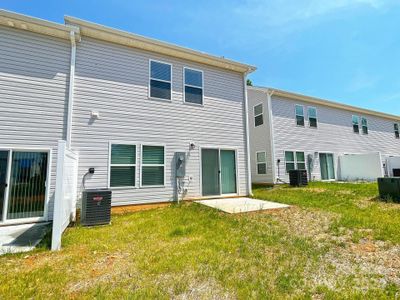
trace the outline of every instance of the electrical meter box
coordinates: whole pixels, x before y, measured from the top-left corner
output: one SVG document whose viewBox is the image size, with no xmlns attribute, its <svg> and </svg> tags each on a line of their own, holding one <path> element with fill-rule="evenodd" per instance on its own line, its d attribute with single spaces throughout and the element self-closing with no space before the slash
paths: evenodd
<svg viewBox="0 0 400 300">
<path fill-rule="evenodd" d="M 176 177 L 180 178 L 185 177 L 186 173 L 186 153 L 184 152 L 176 152 L 175 154 L 176 172 Z"/>
</svg>

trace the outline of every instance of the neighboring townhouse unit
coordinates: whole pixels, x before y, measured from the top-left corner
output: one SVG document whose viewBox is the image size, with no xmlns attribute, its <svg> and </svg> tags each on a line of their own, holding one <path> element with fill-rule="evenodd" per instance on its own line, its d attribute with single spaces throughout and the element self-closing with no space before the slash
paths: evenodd
<svg viewBox="0 0 400 300">
<path fill-rule="evenodd" d="M 284 91 L 275 89 L 256 87 L 248 87 L 252 181 L 256 183 L 279 183 L 288 181 L 288 171 L 294 169 L 307 169 L 310 180 L 374 180 L 379 176 L 393 176 L 398 174 L 400 166 L 400 143 L 399 134 L 400 116 L 392 115 Z"/>
<path fill-rule="evenodd" d="M 251 194 L 251 187 L 247 116 L 246 75 L 256 69 L 251 66 L 91 23 L 71 17 L 65 17 L 65 26 L 5 11 L 0 11 L 0 99 L 1 103 L 0 120 L 0 225 L 15 222 L 39 221 L 51 219 L 54 200 L 57 142 L 64 139 L 71 150 L 79 154 L 78 189 L 109 188 L 113 191 L 112 206 L 173 201 L 178 197 L 188 199 Z M 184 164 L 184 176 L 177 179 L 176 168 L 178 160 Z M 94 168 L 94 173 L 88 173 L 88 168 Z"/>
</svg>

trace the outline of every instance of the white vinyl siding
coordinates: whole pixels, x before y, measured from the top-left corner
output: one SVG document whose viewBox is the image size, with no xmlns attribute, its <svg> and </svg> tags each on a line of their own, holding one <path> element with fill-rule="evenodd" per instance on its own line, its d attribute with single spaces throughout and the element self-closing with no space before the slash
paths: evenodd
<svg viewBox="0 0 400 300">
<path fill-rule="evenodd" d="M 72 148 L 79 153 L 79 179 L 84 175 L 89 167 L 96 167 L 95 173 L 87 178 L 85 184 L 87 188 L 96 188 L 107 187 L 108 161 L 108 141 L 137 141 L 137 189 L 113 189 L 112 206 L 174 201 L 175 190 L 174 158 L 175 152 L 186 152 L 188 156 L 186 167 L 187 178 L 184 179 L 188 190 L 185 198 L 201 198 L 200 146 L 208 146 L 237 148 L 238 186 L 238 194 L 242 196 L 247 195 L 247 182 L 245 134 L 243 74 L 195 63 L 180 59 L 160 55 L 90 38 L 84 36 L 78 44 L 74 101 L 74 118 L 72 134 Z M 142 157 L 140 145 L 165 145 L 165 177 L 164 186 L 155 188 L 141 185 L 140 173 Z M 170 101 L 148 101 L 149 74 L 149 63 L 151 59 L 168 62 L 172 65 L 172 97 Z M 200 108 L 196 105 L 186 105 L 184 101 L 184 89 L 183 68 L 189 65 L 195 69 L 204 70 L 204 106 Z M 102 118 L 90 121 L 90 113 L 93 109 L 100 112 Z M 195 144 L 194 149 L 189 149 L 190 142 Z"/>
<path fill-rule="evenodd" d="M 256 152 L 256 156 L 257 164 L 256 163 L 257 169 L 257 174 L 260 175 L 265 175 L 267 172 L 267 159 L 266 152 L 260 151 L 258 152 Z"/>
<path fill-rule="evenodd" d="M 303 126 L 305 125 L 304 116 L 304 107 L 305 106 L 296 104 L 295 107 L 295 117 L 296 125 L 299 126 Z"/>
<path fill-rule="evenodd" d="M 263 105 L 262 103 L 257 105 L 253 107 L 254 115 L 254 126 L 256 127 L 260 126 L 264 124 L 263 115 Z"/>
<path fill-rule="evenodd" d="M 1 101 L 0 118 L 0 146 L 15 149 L 28 149 L 32 148 L 51 149 L 49 183 L 49 204 L 47 216 L 51 220 L 53 216 L 53 206 L 57 153 L 57 141 L 65 138 L 65 129 L 66 121 L 65 117 L 66 101 L 68 93 L 68 87 L 71 45 L 69 41 L 42 35 L 23 30 L 0 26 L 0 97 Z"/>
<path fill-rule="evenodd" d="M 172 96 L 172 65 L 168 63 L 163 62 L 159 61 L 151 60 L 149 62 L 149 96 L 150 98 L 167 100 L 171 100 Z"/>
<path fill-rule="evenodd" d="M 203 73 L 202 71 L 189 68 L 185 67 L 183 73 L 184 71 L 184 101 L 187 103 L 197 104 L 202 105 L 203 103 Z"/>
</svg>

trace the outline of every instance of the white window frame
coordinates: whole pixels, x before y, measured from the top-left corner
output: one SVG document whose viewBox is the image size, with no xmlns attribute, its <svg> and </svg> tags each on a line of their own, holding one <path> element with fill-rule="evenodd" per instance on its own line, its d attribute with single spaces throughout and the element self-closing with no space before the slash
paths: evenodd
<svg viewBox="0 0 400 300">
<path fill-rule="evenodd" d="M 295 170 L 298 170 L 298 164 L 296 152 L 300 152 L 304 154 L 304 161 L 305 169 L 307 170 L 306 156 L 306 152 L 305 151 L 295 150 L 284 150 L 284 154 L 283 152 L 284 158 L 284 163 L 285 173 L 288 174 L 288 172 L 286 168 L 286 163 L 294 163 Z M 294 157 L 294 161 L 287 161 L 286 158 L 286 152 L 293 152 Z M 302 161 L 299 163 L 303 163 L 303 161 Z"/>
<path fill-rule="evenodd" d="M 368 135 L 369 133 L 368 119 L 365 117 L 361 117 L 360 119 L 361 123 L 360 121 L 361 125 L 361 133 L 364 135 Z M 363 122 L 363 118 L 366 122 L 366 125 L 364 126 L 362 120 Z M 364 133 L 364 128 L 365 126 L 367 130 L 367 133 Z"/>
<path fill-rule="evenodd" d="M 137 165 L 138 155 L 138 144 L 133 142 L 119 141 L 110 141 L 109 143 L 109 147 L 108 168 L 108 188 L 111 189 L 128 189 L 137 188 L 137 169 L 138 163 Z M 112 166 L 133 167 L 135 167 L 135 181 L 133 186 L 126 186 L 112 187 L 110 186 L 111 178 L 111 168 Z M 113 164 L 111 163 L 112 155 L 112 145 L 134 145 L 135 147 L 135 163 L 133 164 Z"/>
<path fill-rule="evenodd" d="M 260 126 L 264 125 L 264 106 L 262 102 L 260 103 L 259 103 L 253 106 L 253 111 L 254 119 L 253 117 L 254 126 L 255 128 Z M 261 115 L 263 119 L 263 123 L 259 125 L 256 125 L 256 117 L 260 116 Z M 257 114 L 256 116 L 255 112 L 255 108 L 260 105 L 261 105 L 262 109 L 262 110 L 261 114 Z"/>
<path fill-rule="evenodd" d="M 358 134 L 360 134 L 360 117 L 356 115 L 352 115 L 351 119 L 352 129 L 353 133 Z M 358 132 L 356 132 L 354 131 L 354 127 L 355 123 L 354 125 L 353 120 L 354 117 L 358 117 L 357 118 Z"/>
<path fill-rule="evenodd" d="M 394 124 L 393 126 L 395 137 L 395 139 L 399 139 L 400 137 L 400 124 L 398 123 L 392 123 Z M 395 127 L 395 126 L 397 125 L 397 131 Z"/>
<path fill-rule="evenodd" d="M 313 106 L 308 106 L 307 108 L 307 112 L 308 122 L 309 128 L 316 129 L 318 128 L 318 115 L 317 108 Z M 313 127 L 309 124 L 311 124 L 310 120 L 310 116 L 309 111 L 311 109 L 315 109 L 315 113 L 316 125 L 317 126 Z"/>
<path fill-rule="evenodd" d="M 148 98 L 150 99 L 159 100 L 163 101 L 172 102 L 172 94 L 173 84 L 172 86 L 173 78 L 173 65 L 170 63 L 163 61 L 153 59 L 149 59 L 148 68 Z M 154 97 L 151 96 L 151 80 L 154 80 L 167 83 L 170 83 L 171 88 L 170 89 L 170 99 L 166 99 L 162 98 Z M 151 62 L 155 62 L 165 64 L 170 66 L 171 70 L 171 77 L 170 81 L 163 80 L 151 77 Z"/>
<path fill-rule="evenodd" d="M 50 189 L 52 177 L 51 170 L 52 166 L 53 150 L 52 148 L 30 147 L 16 147 L 12 145 L 0 145 L 0 151 L 8 151 L 8 159 L 7 164 L 6 179 L 8 184 L 4 191 L 5 195 L 3 201 L 3 212 L 0 212 L 0 225 L 7 225 L 25 223 L 33 222 L 48 221 L 49 217 Z M 47 167 L 46 172 L 45 195 L 44 208 L 43 217 L 35 217 L 15 219 L 6 219 L 9 196 L 10 181 L 11 177 L 12 161 L 12 156 L 13 152 L 26 152 L 46 152 L 48 155 Z"/>
<path fill-rule="evenodd" d="M 295 122 L 296 126 L 301 127 L 305 127 L 305 114 L 304 105 L 299 104 L 295 104 L 295 109 L 294 107 L 295 115 Z M 298 125 L 297 122 L 297 116 L 302 116 L 303 118 L 304 125 Z M 297 112 L 296 107 L 298 106 L 302 107 L 303 113 L 303 115 L 298 115 Z"/>
<path fill-rule="evenodd" d="M 265 151 L 256 151 L 256 171 L 257 175 L 266 175 L 267 173 L 267 152 Z M 259 173 L 258 170 L 258 165 L 260 164 L 265 164 L 265 173 Z M 265 157 L 265 161 L 263 162 L 258 162 L 258 153 L 264 153 Z"/>
<path fill-rule="evenodd" d="M 140 188 L 162 188 L 166 186 L 166 145 L 161 143 L 142 143 L 140 146 L 140 157 L 141 155 L 140 162 L 140 169 L 139 180 L 140 180 L 139 184 Z M 164 184 L 162 185 L 143 185 L 142 182 L 142 171 L 143 167 L 151 167 L 153 166 L 163 166 L 164 168 L 164 176 L 163 180 Z M 163 147 L 164 149 L 164 163 L 162 164 L 143 164 L 143 146 L 156 146 Z"/>
<path fill-rule="evenodd" d="M 204 71 L 194 68 L 188 67 L 184 67 L 183 70 L 183 102 L 186 104 L 198 106 L 204 106 Z M 202 92 L 202 102 L 201 104 L 189 102 L 186 101 L 186 90 L 185 88 L 186 86 L 196 88 L 200 88 L 200 87 L 188 84 L 186 84 L 185 71 L 186 69 L 198 72 L 200 72 L 202 77 L 202 84 L 201 88 Z"/>
</svg>

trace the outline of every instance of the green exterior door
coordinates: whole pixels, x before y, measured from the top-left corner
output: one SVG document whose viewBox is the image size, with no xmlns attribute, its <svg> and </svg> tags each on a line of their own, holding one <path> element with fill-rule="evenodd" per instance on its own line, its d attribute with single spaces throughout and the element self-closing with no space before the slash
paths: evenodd
<svg viewBox="0 0 400 300">
<path fill-rule="evenodd" d="M 201 153 L 202 161 L 202 192 L 203 196 L 211 196 L 220 194 L 219 157 L 219 149 L 202 149 Z"/>
<path fill-rule="evenodd" d="M 221 193 L 224 194 L 231 194 L 236 193 L 236 158 L 235 151 L 233 150 L 221 150 L 220 152 L 221 166 Z"/>
<path fill-rule="evenodd" d="M 324 180 L 330 180 L 335 179 L 334 162 L 332 153 L 320 153 L 319 155 L 320 161 L 321 179 Z"/>
</svg>

